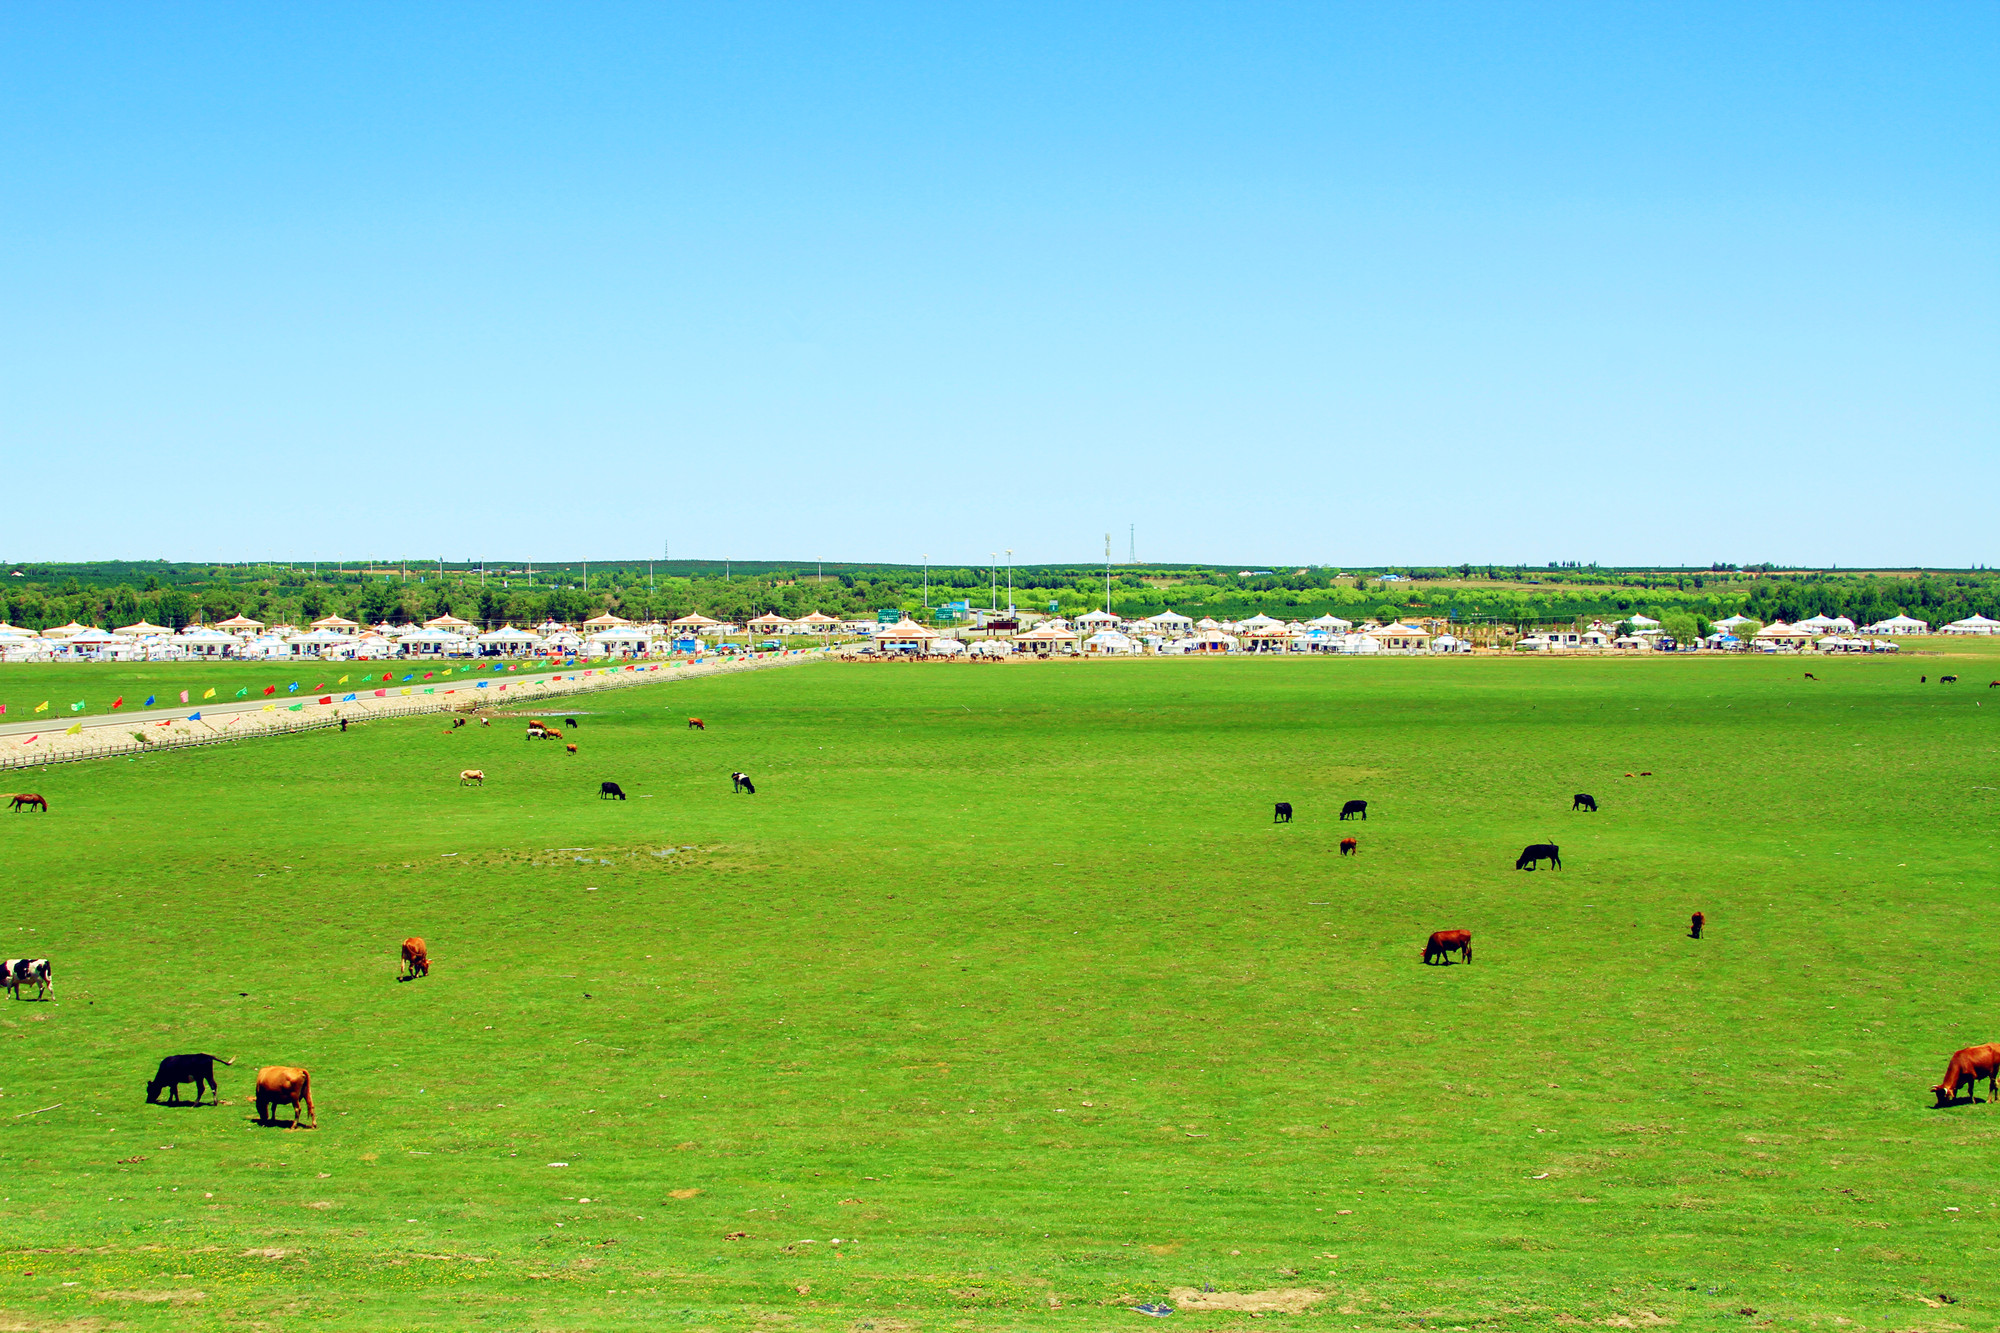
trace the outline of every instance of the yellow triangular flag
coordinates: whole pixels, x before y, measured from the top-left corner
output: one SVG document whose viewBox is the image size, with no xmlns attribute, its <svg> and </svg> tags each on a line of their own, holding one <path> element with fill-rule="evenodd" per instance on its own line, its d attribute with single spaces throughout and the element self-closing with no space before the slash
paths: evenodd
<svg viewBox="0 0 2000 1333">
<path fill-rule="evenodd" d="M 65 734 L 70 735 L 80 735 L 83 729 L 80 721 L 68 728 Z"/>
<path fill-rule="evenodd" d="M 276 705 L 268 703 L 263 706 L 262 711 L 276 711 Z"/>
<path fill-rule="evenodd" d="M 341 685 L 346 685 L 349 681 L 350 677 L 344 674 L 337 683 Z"/>
<path fill-rule="evenodd" d="M 49 701 L 46 700 L 35 707 L 34 712 L 38 714 L 44 712 L 49 708 Z"/>
<path fill-rule="evenodd" d="M 211 687 L 205 691 L 202 697 L 206 699 L 215 697 L 215 689 Z"/>
</svg>

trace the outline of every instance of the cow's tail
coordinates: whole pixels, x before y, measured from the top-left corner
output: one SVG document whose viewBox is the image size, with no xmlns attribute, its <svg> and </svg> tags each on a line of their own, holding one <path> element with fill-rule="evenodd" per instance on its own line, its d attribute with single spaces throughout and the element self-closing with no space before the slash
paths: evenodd
<svg viewBox="0 0 2000 1333">
<path fill-rule="evenodd" d="M 210 1054 L 206 1057 L 216 1061 L 226 1066 L 232 1066 L 236 1062 L 232 1059 L 227 1059 Z"/>
</svg>

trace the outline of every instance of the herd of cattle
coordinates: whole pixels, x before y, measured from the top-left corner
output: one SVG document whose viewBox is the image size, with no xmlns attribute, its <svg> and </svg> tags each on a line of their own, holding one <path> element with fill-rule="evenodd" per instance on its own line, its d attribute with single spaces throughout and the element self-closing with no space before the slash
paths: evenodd
<svg viewBox="0 0 2000 1333">
<path fill-rule="evenodd" d="M 281 1107 L 291 1106 L 293 1130 L 304 1123 L 316 1129 L 317 1118 L 311 1095 L 309 1070 L 287 1066 L 267 1066 L 258 1071 L 255 1098 L 257 1119 L 270 1124 Z M 236 1062 L 203 1052 L 163 1057 L 147 1087 L 147 1104 L 158 1104 L 164 1091 L 169 1105 L 181 1105 L 179 1088 L 194 1084 L 193 1105 L 200 1105 L 204 1088 L 220 1102 L 214 1067 L 218 1062 L 229 1067 Z M 1952 1105 L 1962 1090 L 1975 1097 L 1978 1081 L 1988 1081 L 1989 1104 L 2000 1098 L 2000 1043 L 1963 1048 L 1952 1055 L 1942 1082 L 1932 1088 L 1938 1108 Z M 37 1000 L 45 1000 L 54 987 L 52 962 L 46 958 L 14 958 L 0 964 L 0 983 L 17 1002 L 24 988 L 34 986 Z M 1430 935 L 1421 954 L 1423 963 L 1449 965 L 1453 954 L 1469 965 L 1472 955 L 1472 935 L 1467 929 L 1437 930 Z M 399 982 L 429 976 L 430 960 L 424 939 L 413 936 L 402 943 Z M 1554 841 L 1527 845 L 1516 860 L 1514 869 L 1532 871 L 1543 861 L 1560 871 L 1560 848 Z M 527 723 L 529 739 L 557 738 L 580 725 L 572 716 L 561 728 L 537 719 Z M 12 794 L 9 809 L 48 811 L 47 799 L 36 793 Z M 1368 819 L 1368 801 L 1355 799 L 1344 802 L 1338 819 Z M 1590 793 L 1575 793 L 1570 812 L 1598 813 L 1598 803 Z M 756 789 L 747 772 L 731 772 L 732 792 L 754 794 Z M 600 782 L 599 799 L 627 799 L 618 782 Z M 1289 824 L 1295 815 L 1291 802 L 1275 803 L 1273 822 Z M 484 785 L 484 770 L 466 769 L 459 772 L 460 785 Z M 1689 937 L 1700 940 L 1705 924 L 1704 913 L 1697 911 L 1691 915 Z M 1338 850 L 1343 857 L 1358 853 L 1358 838 L 1341 837 Z M 689 717 L 688 729 L 706 730 L 702 718 Z M 467 718 L 455 720 L 447 732 L 466 726 Z M 491 726 L 491 718 L 481 718 L 482 726 Z"/>
</svg>

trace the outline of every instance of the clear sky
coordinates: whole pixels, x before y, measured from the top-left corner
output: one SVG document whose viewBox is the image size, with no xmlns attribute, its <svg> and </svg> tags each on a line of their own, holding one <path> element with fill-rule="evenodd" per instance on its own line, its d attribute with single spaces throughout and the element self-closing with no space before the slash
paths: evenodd
<svg viewBox="0 0 2000 1333">
<path fill-rule="evenodd" d="M 1338 564 L 1577 560 L 1959 565 L 2000 560 L 2000 4 L 1501 4 L 524 5 L 0 4 L 0 558 L 435 558 L 720 558 L 1061 561 L 1125 554 L 1132 523 L 1141 559 Z"/>
</svg>

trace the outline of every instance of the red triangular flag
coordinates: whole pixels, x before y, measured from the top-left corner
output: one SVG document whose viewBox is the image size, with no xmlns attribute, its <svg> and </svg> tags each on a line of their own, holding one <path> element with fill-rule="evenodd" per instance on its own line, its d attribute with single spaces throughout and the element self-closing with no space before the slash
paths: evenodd
<svg viewBox="0 0 2000 1333">
<path fill-rule="evenodd" d="M 122 706 L 124 701 L 122 696 L 119 696 L 114 702 L 112 709 L 116 709 Z"/>
</svg>

